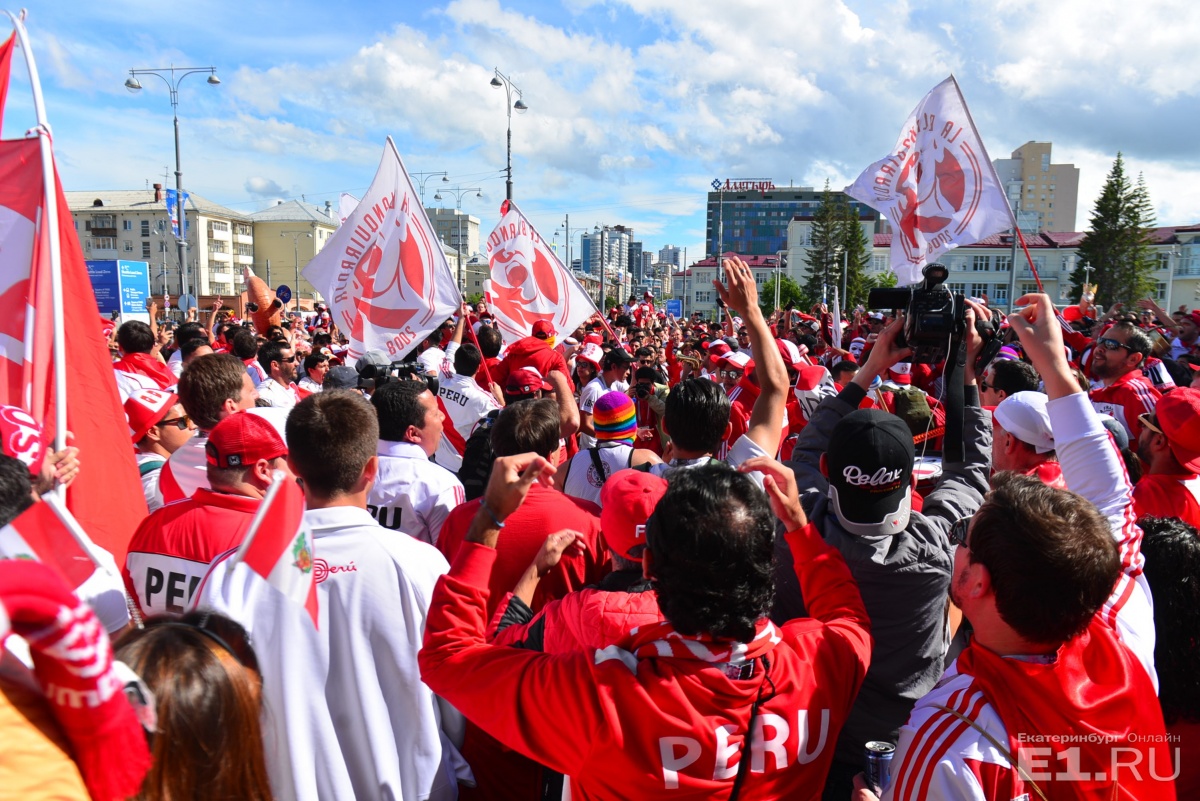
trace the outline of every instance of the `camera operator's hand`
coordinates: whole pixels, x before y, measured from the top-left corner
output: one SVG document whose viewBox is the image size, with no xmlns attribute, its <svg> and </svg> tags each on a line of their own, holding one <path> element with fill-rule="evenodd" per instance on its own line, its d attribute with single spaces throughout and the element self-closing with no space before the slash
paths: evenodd
<svg viewBox="0 0 1200 801">
<path fill-rule="evenodd" d="M 1018 298 L 1016 304 L 1019 308 L 1007 318 L 1010 326 L 1016 333 L 1033 366 L 1043 379 L 1047 395 L 1052 399 L 1083 392 L 1071 371 L 1067 359 L 1060 324 L 1055 313 L 1055 308 L 1048 295 L 1033 293 Z"/>
<path fill-rule="evenodd" d="M 975 385 L 977 377 L 974 366 L 985 343 L 983 338 L 976 329 L 976 320 L 991 322 L 991 312 L 987 307 L 968 299 L 965 303 L 965 330 L 964 334 L 966 349 L 966 364 L 964 374 L 964 382 L 968 385 Z"/>
<path fill-rule="evenodd" d="M 758 305 L 758 296 L 757 287 L 750 269 L 743 260 L 735 256 L 724 260 L 727 287 L 714 279 L 713 284 L 717 291 L 719 299 L 741 316 L 747 317 L 754 313 L 761 315 Z"/>
<path fill-rule="evenodd" d="M 911 356 L 912 352 L 911 348 L 901 348 L 896 345 L 895 339 L 903 329 L 905 322 L 905 314 L 899 313 L 893 321 L 881 331 L 872 348 L 865 363 L 851 382 L 861 387 L 864 391 L 868 391 L 873 380 L 891 367 Z"/>
</svg>

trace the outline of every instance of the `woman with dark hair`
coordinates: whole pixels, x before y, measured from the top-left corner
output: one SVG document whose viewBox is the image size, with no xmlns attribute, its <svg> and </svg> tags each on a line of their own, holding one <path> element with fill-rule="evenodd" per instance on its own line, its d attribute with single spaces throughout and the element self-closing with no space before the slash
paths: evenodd
<svg viewBox="0 0 1200 801">
<path fill-rule="evenodd" d="M 1169 745 L 1177 760 L 1171 768 L 1180 772 L 1175 781 L 1177 797 L 1181 799 L 1200 798 L 1200 673 L 1196 668 L 1200 655 L 1200 542 L 1196 529 L 1176 518 L 1159 518 L 1147 516 L 1137 521 L 1143 531 L 1142 552 L 1145 562 L 1144 572 L 1154 598 L 1155 646 L 1155 667 L 1159 681 L 1159 699 L 1168 733 L 1178 739 Z"/>
<path fill-rule="evenodd" d="M 144 628 L 131 630 L 117 643 L 116 656 L 142 677 L 156 697 L 157 729 L 150 738 L 154 764 L 144 781 L 137 801 L 180 801 L 184 799 L 244 799 L 248 801 L 270 801 L 272 794 L 265 765 L 261 727 L 261 679 L 257 661 L 245 631 L 238 623 L 212 612 L 191 612 L 181 617 L 165 616 L 148 619 Z"/>
</svg>

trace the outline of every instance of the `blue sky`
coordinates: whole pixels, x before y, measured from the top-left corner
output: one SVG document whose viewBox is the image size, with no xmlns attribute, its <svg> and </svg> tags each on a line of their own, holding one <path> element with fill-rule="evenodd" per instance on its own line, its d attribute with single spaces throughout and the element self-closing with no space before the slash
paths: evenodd
<svg viewBox="0 0 1200 801">
<path fill-rule="evenodd" d="M 513 78 L 531 110 L 513 117 L 515 199 L 549 239 L 569 213 L 576 246 L 579 230 L 599 224 L 628 224 L 647 247 L 686 246 L 692 259 L 703 255 L 705 193 L 712 178 L 769 179 L 781 184 L 842 187 L 891 147 L 906 116 L 925 93 L 951 72 L 957 76 L 992 158 L 1004 157 L 1027 140 L 1052 140 L 1055 162 L 1073 162 L 1082 169 L 1077 227 L 1082 229 L 1116 151 L 1123 151 L 1132 174 L 1144 173 L 1161 224 L 1200 223 L 1200 155 L 1195 148 L 1200 90 L 1200 3 L 1142 1 L 1132 16 L 1128 4 L 1108 0 L 905 2 L 722 0 L 380 2 L 170 3 L 30 1 L 28 25 L 41 72 L 64 185 L 71 190 L 134 188 L 174 181 L 171 109 L 164 83 L 148 76 L 136 96 L 122 87 L 129 68 L 214 65 L 223 84 L 211 88 L 200 74 L 184 80 L 179 97 L 185 187 L 236 210 L 253 212 L 283 197 L 336 202 L 341 191 L 360 194 L 372 178 L 387 134 L 393 136 L 409 171 L 449 171 L 451 185 L 482 188 L 483 201 L 468 193 L 462 204 L 490 232 L 504 196 L 505 93 L 488 85 L 494 66 Z M 18 136 L 33 121 L 24 70 L 18 55 L 3 135 Z"/>
</svg>

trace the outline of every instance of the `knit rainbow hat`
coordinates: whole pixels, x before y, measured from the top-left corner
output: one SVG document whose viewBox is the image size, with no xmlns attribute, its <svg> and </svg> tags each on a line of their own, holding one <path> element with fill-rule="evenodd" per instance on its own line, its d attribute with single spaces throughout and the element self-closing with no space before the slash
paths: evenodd
<svg viewBox="0 0 1200 801">
<path fill-rule="evenodd" d="M 625 394 L 619 391 L 610 391 L 600 397 L 596 402 L 593 409 L 594 427 L 597 439 L 601 441 L 628 440 L 631 444 L 636 434 L 637 424 L 635 407 L 631 399 Z"/>
</svg>

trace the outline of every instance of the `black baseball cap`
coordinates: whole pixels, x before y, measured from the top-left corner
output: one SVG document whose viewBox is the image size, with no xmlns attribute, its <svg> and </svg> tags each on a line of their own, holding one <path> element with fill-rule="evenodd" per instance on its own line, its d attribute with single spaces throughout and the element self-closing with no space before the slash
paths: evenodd
<svg viewBox="0 0 1200 801">
<path fill-rule="evenodd" d="M 887 536 L 899 533 L 907 527 L 910 515 L 914 450 L 912 435 L 907 425 L 898 416 L 876 409 L 858 409 L 843 417 L 833 429 L 826 455 L 830 499 L 840 524 L 850 533 L 865 536 Z"/>
</svg>

